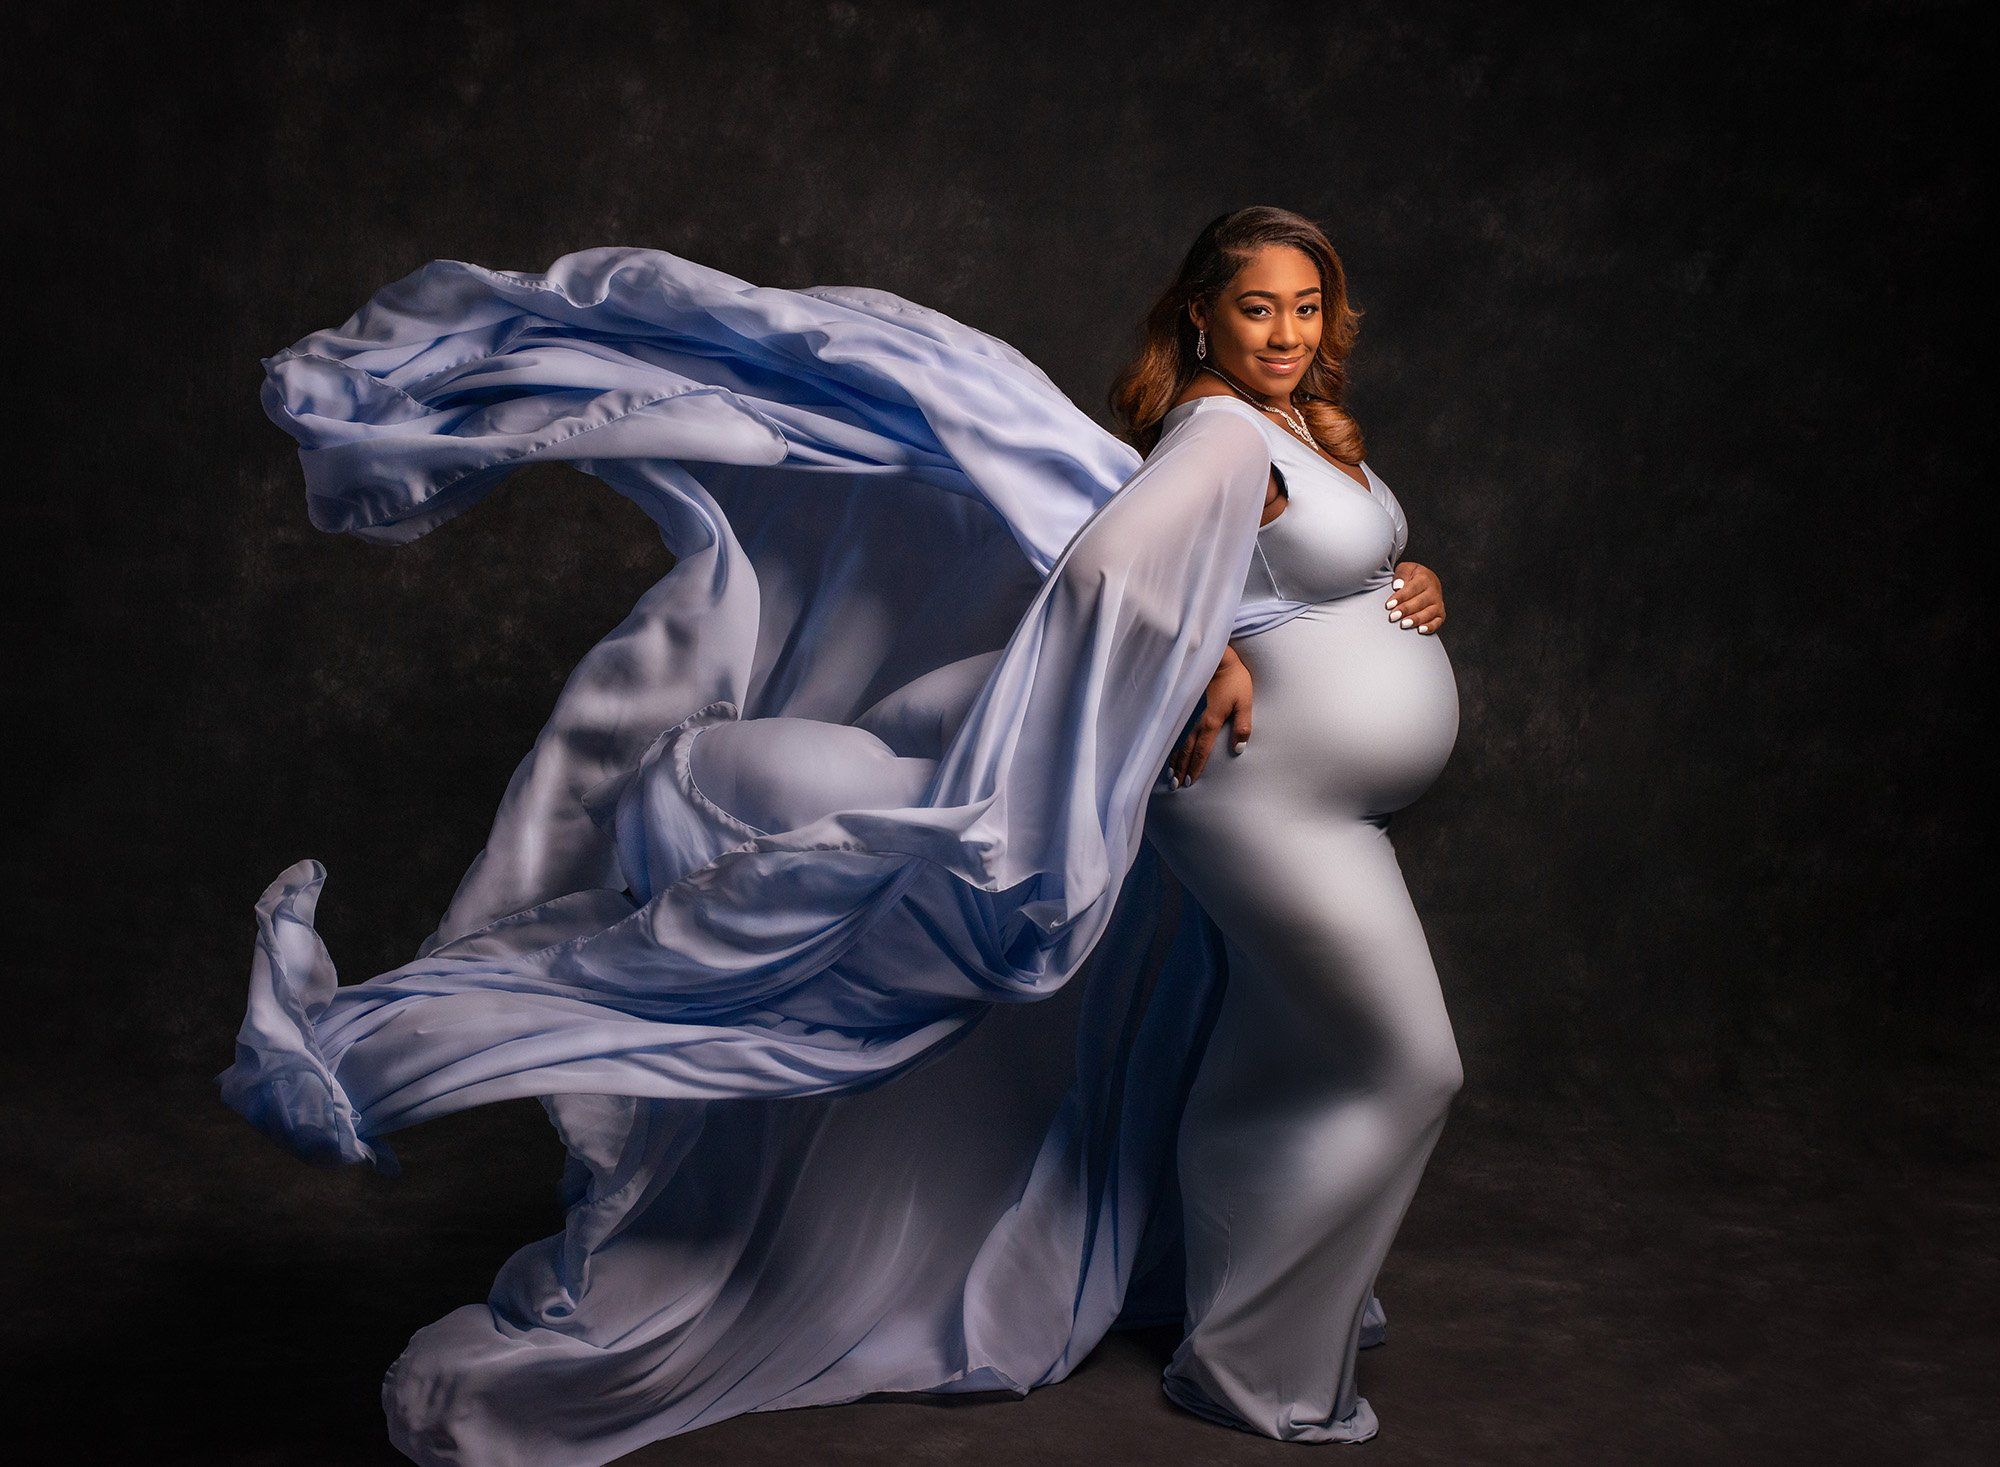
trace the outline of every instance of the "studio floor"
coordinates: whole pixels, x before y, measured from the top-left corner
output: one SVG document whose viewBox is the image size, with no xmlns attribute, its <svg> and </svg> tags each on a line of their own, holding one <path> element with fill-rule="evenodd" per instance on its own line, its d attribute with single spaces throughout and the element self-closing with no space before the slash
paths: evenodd
<svg viewBox="0 0 2000 1467">
<path fill-rule="evenodd" d="M 1361 1381 L 1383 1427 L 1360 1451 L 1380 1463 L 1988 1463 L 2000 1459 L 2000 1414 L 1992 1389 L 2000 1204 L 1993 1165 L 1995 1097 L 1915 1071 L 1879 1081 L 1893 1107 L 1790 1090 L 1683 1121 L 1463 1094 L 1380 1282 L 1391 1339 L 1362 1355 Z M 552 1194 L 561 1154 L 533 1103 L 488 1108 L 401 1134 L 402 1179 L 308 1169 L 259 1140 L 198 1085 L 67 1094 L 51 1083 L 15 1114 L 16 1164 L 6 1169 L 27 1294 L 14 1293 L 18 1364 L 56 1435 L 41 1460 L 305 1467 L 402 1462 L 383 1436 L 375 1388 L 410 1332 L 483 1291 L 507 1253 L 558 1225 Z M 1298 1448 L 1213 1426 L 1175 1410 L 1156 1386 L 1172 1332 L 1115 1333 L 1065 1382 L 1015 1397 L 896 1398 L 742 1417 L 628 1455 L 628 1464 L 965 1463 L 1226 1464 L 1295 1461 Z M 270 1197 L 253 1215 L 223 1199 Z"/>
</svg>

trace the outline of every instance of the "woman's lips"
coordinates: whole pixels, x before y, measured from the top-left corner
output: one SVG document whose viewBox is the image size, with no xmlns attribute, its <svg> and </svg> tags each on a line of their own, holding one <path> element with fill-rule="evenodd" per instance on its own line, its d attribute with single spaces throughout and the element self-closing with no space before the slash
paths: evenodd
<svg viewBox="0 0 2000 1467">
<path fill-rule="evenodd" d="M 1282 374 L 1287 374 L 1297 369 L 1305 361 L 1302 356 L 1289 359 L 1276 359 L 1265 357 L 1260 355 L 1257 359 L 1269 370 Z"/>
</svg>

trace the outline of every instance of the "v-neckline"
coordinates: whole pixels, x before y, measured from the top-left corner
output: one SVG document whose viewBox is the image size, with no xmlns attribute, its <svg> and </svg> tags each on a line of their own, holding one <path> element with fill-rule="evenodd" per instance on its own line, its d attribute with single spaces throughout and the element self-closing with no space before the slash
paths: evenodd
<svg viewBox="0 0 2000 1467">
<path fill-rule="evenodd" d="M 1365 463 L 1357 466 L 1362 474 L 1362 482 L 1358 482 L 1316 447 L 1309 448 L 1294 434 L 1272 422 L 1268 415 L 1258 411 L 1258 419 L 1271 432 L 1280 436 L 1280 440 L 1293 444 L 1309 453 L 1323 465 L 1327 471 L 1355 492 L 1361 492 L 1375 502 L 1380 502 L 1380 497 L 1374 489 L 1373 478 Z"/>
</svg>

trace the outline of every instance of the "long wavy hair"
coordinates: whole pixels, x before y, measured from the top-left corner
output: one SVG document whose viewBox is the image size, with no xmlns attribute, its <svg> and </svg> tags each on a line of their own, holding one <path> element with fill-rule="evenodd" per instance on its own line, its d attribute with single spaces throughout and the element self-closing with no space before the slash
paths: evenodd
<svg viewBox="0 0 2000 1467">
<path fill-rule="evenodd" d="M 1348 381 L 1347 360 L 1357 338 L 1360 312 L 1349 302 L 1344 267 L 1320 226 L 1293 211 L 1267 206 L 1251 206 L 1220 215 L 1203 228 L 1184 258 L 1176 279 L 1157 299 L 1144 320 L 1140 347 L 1109 389 L 1109 405 L 1120 437 L 1144 454 L 1150 452 L 1160 436 L 1159 423 L 1203 364 L 1195 355 L 1196 329 L 1187 307 L 1200 299 L 1213 319 L 1221 293 L 1257 250 L 1273 244 L 1295 246 L 1314 261 L 1320 275 L 1322 335 L 1317 351 L 1302 373 L 1292 399 L 1316 440 L 1334 459 L 1357 466 L 1363 458 L 1362 432 L 1343 404 Z"/>
</svg>

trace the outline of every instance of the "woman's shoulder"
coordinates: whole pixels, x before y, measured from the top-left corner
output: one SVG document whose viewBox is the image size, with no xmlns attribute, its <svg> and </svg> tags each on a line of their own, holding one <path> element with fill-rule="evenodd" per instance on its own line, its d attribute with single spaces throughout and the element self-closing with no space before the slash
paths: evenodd
<svg viewBox="0 0 2000 1467">
<path fill-rule="evenodd" d="M 1234 402 L 1246 408 L 1250 408 L 1227 384 L 1217 379 L 1212 374 L 1196 373 L 1185 386 L 1169 411 L 1185 407 L 1211 398 Z"/>
<path fill-rule="evenodd" d="M 1162 426 L 1170 426 L 1184 418 L 1216 412 L 1235 413 L 1258 425 L 1261 432 L 1265 420 L 1263 415 L 1239 397 L 1224 384 L 1209 384 L 1196 379 L 1161 418 Z"/>
<path fill-rule="evenodd" d="M 1159 418 L 1159 435 L 1152 453 L 1160 453 L 1172 442 L 1182 442 L 1192 448 L 1197 440 L 1210 445 L 1232 460 L 1254 460 L 1268 466 L 1271 458 L 1271 440 L 1263 425 L 1263 415 L 1226 389 L 1219 393 L 1188 391 Z"/>
<path fill-rule="evenodd" d="M 1204 397 L 1218 397 L 1238 401 L 1242 401 L 1228 384 L 1218 379 L 1213 374 L 1197 372 L 1188 382 L 1173 405 L 1179 407 Z"/>
</svg>

